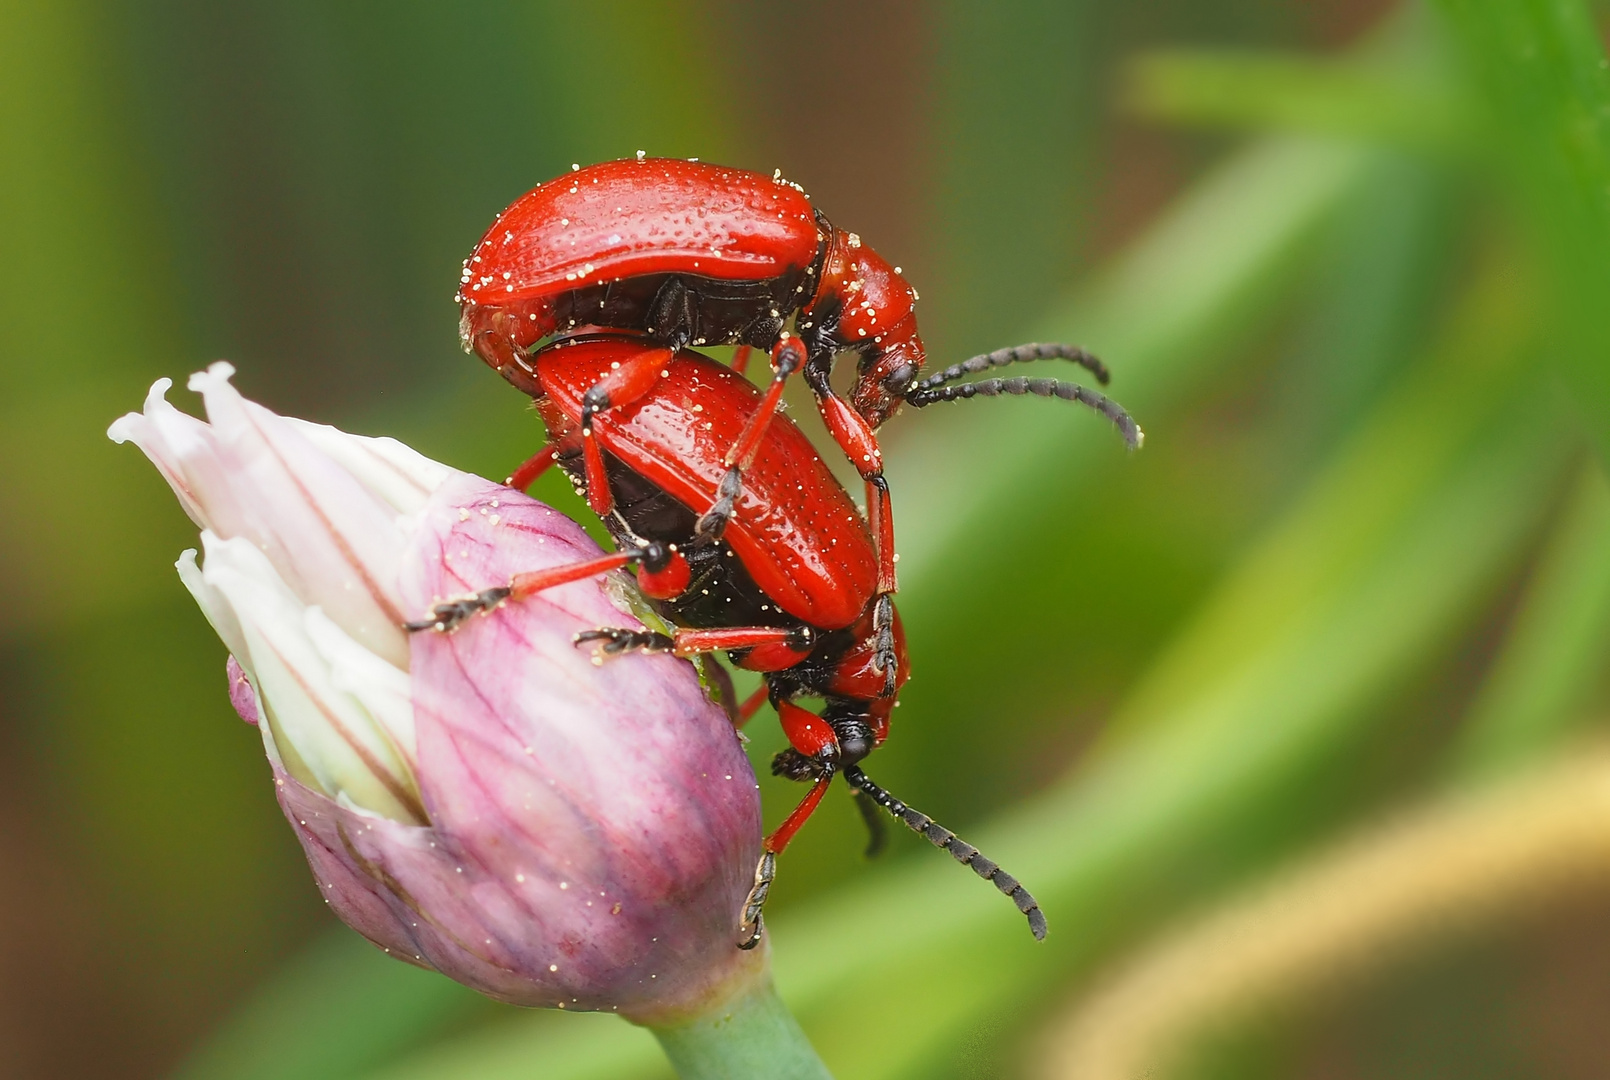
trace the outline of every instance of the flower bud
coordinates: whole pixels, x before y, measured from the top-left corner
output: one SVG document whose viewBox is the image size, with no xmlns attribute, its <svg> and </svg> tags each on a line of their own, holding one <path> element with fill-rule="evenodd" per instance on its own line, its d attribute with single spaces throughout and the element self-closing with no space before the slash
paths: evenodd
<svg viewBox="0 0 1610 1080">
<path fill-rule="evenodd" d="M 734 923 L 760 849 L 760 810 L 754 777 L 726 714 L 706 698 L 692 665 L 667 655 L 631 655 L 600 665 L 571 642 L 575 632 L 602 626 L 642 627 L 596 579 L 570 583 L 470 620 L 454 633 L 406 633 L 401 624 L 446 598 L 504 584 L 516 573 L 595 558 L 600 551 L 574 522 L 519 493 L 431 461 L 390 439 L 369 439 L 281 417 L 240 397 L 221 363 L 190 381 L 206 400 L 207 424 L 166 403 L 167 379 L 154 385 L 143 412 L 120 418 L 108 434 L 144 449 L 202 530 L 203 561 L 187 550 L 178 563 L 181 577 L 229 649 L 230 702 L 262 733 L 281 806 L 297 832 L 322 892 L 343 920 L 393 955 L 450 976 L 500 1000 L 523 1005 L 616 1010 L 643 1021 L 672 1021 L 764 977 L 765 959 L 734 948 Z"/>
</svg>

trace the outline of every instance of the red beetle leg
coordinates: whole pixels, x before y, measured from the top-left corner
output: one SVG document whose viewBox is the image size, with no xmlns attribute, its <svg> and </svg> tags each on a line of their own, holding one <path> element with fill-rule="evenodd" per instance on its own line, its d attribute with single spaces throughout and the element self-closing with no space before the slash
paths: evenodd
<svg viewBox="0 0 1610 1080">
<path fill-rule="evenodd" d="M 612 370 L 585 392 L 581 414 L 581 427 L 589 506 L 600 517 L 607 516 L 614 507 L 604 466 L 603 455 L 593 431 L 593 417 L 600 411 L 629 404 L 648 394 L 667 370 L 673 355 L 666 349 L 651 349 L 612 364 Z"/>
<path fill-rule="evenodd" d="M 599 558 L 515 575 L 507 586 L 495 587 L 437 604 L 428 618 L 405 622 L 403 627 L 410 632 L 426 631 L 451 632 L 472 615 L 489 613 L 507 601 L 523 599 L 544 590 L 610 572 L 641 556 L 640 552 L 625 552 L 603 556 Z"/>
<path fill-rule="evenodd" d="M 703 630 L 678 630 L 674 635 L 676 654 L 682 656 L 725 650 L 749 650 L 739 666 L 747 670 L 766 672 L 795 666 L 809 654 L 812 644 L 810 640 L 802 640 L 797 629 L 768 627 L 738 627 Z"/>
<path fill-rule="evenodd" d="M 752 466 L 765 437 L 769 425 L 779 408 L 787 379 L 804 364 L 804 348 L 797 337 L 787 336 L 782 339 L 773 350 L 774 377 L 763 398 L 723 458 L 728 471 L 719 487 L 717 500 L 697 522 L 696 529 L 699 535 L 715 539 L 720 537 L 733 516 L 741 489 L 742 472 Z"/>
<path fill-rule="evenodd" d="M 527 490 L 535 480 L 555 462 L 556 449 L 553 445 L 549 445 L 520 465 L 505 481 L 505 486 L 522 491 Z"/>
<path fill-rule="evenodd" d="M 892 511 L 888 486 L 881 474 L 866 482 L 866 502 L 869 530 L 873 537 L 878 559 L 878 576 L 877 593 L 885 595 L 891 594 L 897 591 L 895 554 Z"/>
<path fill-rule="evenodd" d="M 778 409 L 787 378 L 803 365 L 805 358 L 803 346 L 797 337 L 785 336 L 774 348 L 772 361 L 774 377 L 761 403 L 748 421 L 733 448 L 726 455 L 725 464 L 746 468 L 752 465 L 769 424 Z"/>
<path fill-rule="evenodd" d="M 878 563 L 877 593 L 886 597 L 897 591 L 897 583 L 892 511 L 877 438 L 870 425 L 824 382 L 812 385 L 821 388 L 818 393 L 818 407 L 831 435 L 866 482 L 868 524 L 873 535 Z M 888 611 L 880 612 L 887 621 Z"/>
<path fill-rule="evenodd" d="M 764 851 L 773 854 L 781 853 L 799 830 L 816 810 L 831 781 L 831 774 L 815 780 L 812 787 L 798 805 L 789 815 L 763 842 Z"/>
<path fill-rule="evenodd" d="M 665 565 L 657 570 L 650 570 L 646 561 L 640 564 L 637 574 L 638 588 L 648 597 L 660 600 L 671 600 L 680 596 L 686 591 L 691 579 L 691 570 L 684 556 L 672 547 Z"/>
<path fill-rule="evenodd" d="M 791 702 L 783 701 L 777 704 L 782 728 L 792 747 L 801 754 L 816 761 L 831 760 L 837 755 L 837 738 L 831 726 L 822 718 Z M 802 801 L 781 825 L 765 840 L 764 847 L 767 852 L 780 853 L 816 809 L 833 775 L 829 772 L 817 779 Z"/>
<path fill-rule="evenodd" d="M 619 552 L 590 560 L 517 574 L 510 580 L 508 599 L 519 600 L 550 588 L 610 572 L 626 564 L 636 557 L 634 553 Z"/>
<path fill-rule="evenodd" d="M 770 688 L 764 682 L 738 706 L 736 726 L 740 728 L 753 718 L 769 699 Z"/>
<path fill-rule="evenodd" d="M 792 747 L 806 757 L 820 761 L 825 751 L 833 750 L 836 757 L 837 737 L 828 721 L 798 705 L 788 701 L 780 701 L 778 709 L 781 726 Z"/>
<path fill-rule="evenodd" d="M 739 345 L 735 351 L 729 365 L 734 372 L 741 374 L 745 373 L 754 350 L 752 346 L 746 345 Z"/>
<path fill-rule="evenodd" d="M 601 655 L 615 656 L 633 652 L 670 652 L 679 657 L 688 657 L 723 650 L 749 650 L 740 666 L 748 670 L 769 671 L 794 666 L 810 653 L 811 644 L 808 639 L 802 643 L 799 630 L 770 627 L 741 627 L 704 630 L 678 629 L 669 635 L 654 631 L 607 627 L 580 633 L 575 638 L 576 643 L 601 642 Z M 763 654 L 763 660 L 754 663 L 755 654 Z"/>
</svg>

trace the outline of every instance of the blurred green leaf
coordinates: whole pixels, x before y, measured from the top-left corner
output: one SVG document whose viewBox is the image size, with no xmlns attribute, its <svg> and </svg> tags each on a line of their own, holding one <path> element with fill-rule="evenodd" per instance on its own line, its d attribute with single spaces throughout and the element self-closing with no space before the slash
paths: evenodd
<svg viewBox="0 0 1610 1080">
<path fill-rule="evenodd" d="M 285 965 L 234 1018 L 230 1026 L 200 1049 L 174 1075 L 174 1080 L 256 1080 L 294 1077 L 304 1080 L 342 1080 L 403 1049 L 423 1042 L 462 1016 L 488 1006 L 476 993 L 435 973 L 423 971 L 390 958 L 353 933 L 345 932 L 327 937 Z"/>
<path fill-rule="evenodd" d="M 1606 297 L 1610 297 L 1610 65 L 1591 12 L 1580 0 L 1438 0 L 1470 71 L 1492 108 L 1494 160 L 1521 193 L 1526 219 L 1552 273 L 1551 286 L 1559 366 L 1577 392 L 1577 404 L 1604 454 L 1610 454 L 1610 319 L 1605 318 Z"/>
<path fill-rule="evenodd" d="M 1471 132 L 1468 111 L 1453 87 L 1432 72 L 1352 58 L 1329 60 L 1302 55 L 1210 50 L 1167 50 L 1148 54 L 1135 61 L 1128 71 L 1124 93 L 1129 108 L 1142 116 L 1171 123 L 1238 129 L 1280 130 L 1448 151 L 1465 146 Z"/>
<path fill-rule="evenodd" d="M 1268 319 L 1341 205 L 1360 188 L 1376 158 L 1368 150 L 1316 141 L 1275 139 L 1240 152 L 1197 183 L 1109 266 L 1034 329 L 1032 339 L 1077 341 L 1114 361 L 1113 392 L 1145 427 L 1149 415 L 1188 399 L 1212 373 L 1225 348 Z M 946 595 L 946 568 L 967 551 L 988 550 L 1003 519 L 1019 519 L 1030 532 L 1036 507 L 1072 499 L 1097 463 L 1123 460 L 1122 446 L 1106 425 L 1053 408 L 1016 409 L 1004 400 L 970 408 L 965 415 L 936 408 L 901 434 L 903 449 L 887 466 L 900 515 L 901 603 L 909 622 L 922 622 Z M 957 505 L 958 490 L 973 496 L 967 504 Z"/>
<path fill-rule="evenodd" d="M 1585 467 L 1541 557 L 1502 648 L 1470 712 L 1450 765 L 1460 779 L 1484 778 L 1526 763 L 1557 744 L 1563 735 L 1583 721 L 1587 696 L 1602 677 L 1606 646 L 1610 644 L 1610 483 L 1596 462 Z"/>
</svg>

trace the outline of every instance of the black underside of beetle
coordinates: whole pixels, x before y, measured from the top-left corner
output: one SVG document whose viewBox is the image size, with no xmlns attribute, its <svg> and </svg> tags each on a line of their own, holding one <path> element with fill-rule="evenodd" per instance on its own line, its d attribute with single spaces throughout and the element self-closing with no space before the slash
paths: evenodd
<svg viewBox="0 0 1610 1080">
<path fill-rule="evenodd" d="M 744 344 L 770 350 L 785 320 L 803 302 L 796 288 L 802 280 L 803 272 L 796 269 L 772 279 L 730 281 L 685 274 L 655 274 L 623 279 L 569 291 L 556 298 L 554 310 L 560 334 L 588 325 L 641 330 L 657 341 L 678 346 Z"/>
</svg>

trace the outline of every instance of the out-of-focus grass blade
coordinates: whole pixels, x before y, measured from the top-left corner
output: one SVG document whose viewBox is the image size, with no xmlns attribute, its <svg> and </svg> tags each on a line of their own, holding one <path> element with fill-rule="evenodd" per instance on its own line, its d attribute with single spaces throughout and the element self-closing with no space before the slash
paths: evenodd
<svg viewBox="0 0 1610 1080">
<path fill-rule="evenodd" d="M 1601 452 L 1610 455 L 1610 320 L 1604 316 L 1610 291 L 1610 66 L 1591 11 L 1579 0 L 1438 0 L 1465 57 L 1492 106 L 1496 122 L 1490 142 L 1496 163 L 1518 183 L 1533 231 L 1554 273 L 1551 288 L 1562 372 L 1575 384 L 1580 409 L 1598 438 Z"/>
<path fill-rule="evenodd" d="M 397 962 L 349 931 L 327 937 L 286 965 L 219 1034 L 207 1043 L 174 1074 L 174 1080 L 338 1080 L 352 1076 L 399 1049 L 420 1043 L 486 1002 L 472 991 L 439 975 Z"/>
<path fill-rule="evenodd" d="M 1519 765 L 1549 749 L 1578 721 L 1590 690 L 1601 676 L 1610 638 L 1610 483 L 1597 463 L 1585 468 L 1537 569 L 1501 652 L 1466 721 L 1466 730 L 1452 757 L 1453 774 L 1462 779 L 1483 778 Z"/>
<path fill-rule="evenodd" d="M 1238 154 L 1192 191 L 1136 244 L 1100 282 L 1047 324 L 1043 337 L 1066 336 L 1071 326 L 1088 325 L 1125 356 L 1125 387 L 1158 404 L 1185 396 L 1208 366 L 1214 347 L 1239 334 L 1281 290 L 1281 283 L 1309 252 L 1339 205 L 1358 189 L 1373 157 L 1366 151 L 1321 143 L 1274 140 Z M 904 533 L 902 570 L 911 578 L 938 566 L 937 555 L 969 534 L 987 530 L 995 499 L 958 507 L 952 485 L 917 484 L 923 472 L 903 469 L 899 478 L 902 521 L 922 520 Z M 344 1016 L 354 1029 L 390 1025 L 366 995 L 353 995 L 340 1004 L 296 992 L 297 978 L 292 974 L 269 991 L 288 1003 L 305 1000 L 305 1007 L 278 1011 L 277 1028 L 263 1025 L 253 1004 L 215 1038 L 235 1047 L 238 1058 L 272 1062 L 301 1029 L 333 1011 Z M 990 456 L 1003 479 L 1021 489 L 1042 474 L 1036 454 L 1054 453 L 1061 471 L 1080 456 L 1088 458 L 1106 432 L 1085 432 L 1091 438 L 1072 452 L 1062 443 L 1079 443 L 1081 425 L 1071 425 L 1056 409 L 1025 424 L 1025 417 L 990 416 L 984 411 L 967 419 L 990 427 L 983 437 L 1005 437 L 1007 454 Z M 185 1080 L 235 1080 L 222 1057 L 205 1048 L 200 1056 L 214 1071 L 191 1070 Z M 378 1041 L 365 1041 L 375 1065 L 394 1055 Z M 253 1080 L 291 1079 L 302 1074 L 284 1070 L 252 1073 Z M 531 1060 L 541 1058 L 548 1033 L 532 1032 Z M 409 980 L 416 993 L 434 1001 L 439 989 Z M 507 1035 L 487 1035 L 502 1048 Z M 552 1072 L 554 1078 L 589 1074 Z M 644 1060 L 658 1061 L 657 1049 Z"/>
<path fill-rule="evenodd" d="M 1243 150 L 1193 187 L 1103 274 L 1034 330 L 1032 339 L 1076 341 L 1111 359 L 1115 370 L 1113 392 L 1141 421 L 1190 396 L 1226 344 L 1239 338 L 1260 317 L 1267 318 L 1340 205 L 1362 185 L 1377 157 L 1363 148 L 1318 141 L 1274 139 Z M 909 621 L 920 622 L 929 604 L 942 603 L 944 567 L 959 552 L 991 545 L 1000 521 L 1020 516 L 1040 503 L 1066 499 L 1086 479 L 1090 465 L 1122 453 L 1116 437 L 1104 424 L 1054 408 L 1021 409 L 999 402 L 973 407 L 955 420 L 938 407 L 929 410 L 903 434 L 903 454 L 887 463 L 900 520 L 902 606 Z M 958 491 L 976 495 L 965 505 L 958 505 Z"/>
<path fill-rule="evenodd" d="M 903 260 L 925 296 L 965 297 L 965 303 L 922 303 L 919 316 L 929 348 L 965 350 L 995 348 L 1036 316 L 1078 272 L 1080 250 L 1088 234 L 1088 199 L 1080 198 L 1096 175 L 1100 57 L 1094 55 L 1100 5 L 1090 0 L 999 0 L 989 5 L 945 0 L 929 5 L 934 54 L 922 196 L 929 216 L 922 242 Z"/>
<path fill-rule="evenodd" d="M 1396 144 L 1442 151 L 1463 147 L 1469 136 L 1469 118 L 1456 89 L 1429 72 L 1398 65 L 1368 63 L 1356 58 L 1330 60 L 1300 55 L 1221 50 L 1169 50 L 1143 55 L 1129 70 L 1124 92 L 1127 105 L 1142 116 L 1175 123 L 1235 129 L 1280 130 Z"/>
<path fill-rule="evenodd" d="M 599 1080 L 671 1080 L 675 1075 L 653 1035 L 608 1014 L 525 1016 L 489 1031 L 444 1044 L 377 1073 L 365 1075 L 364 1080 Z"/>
</svg>

